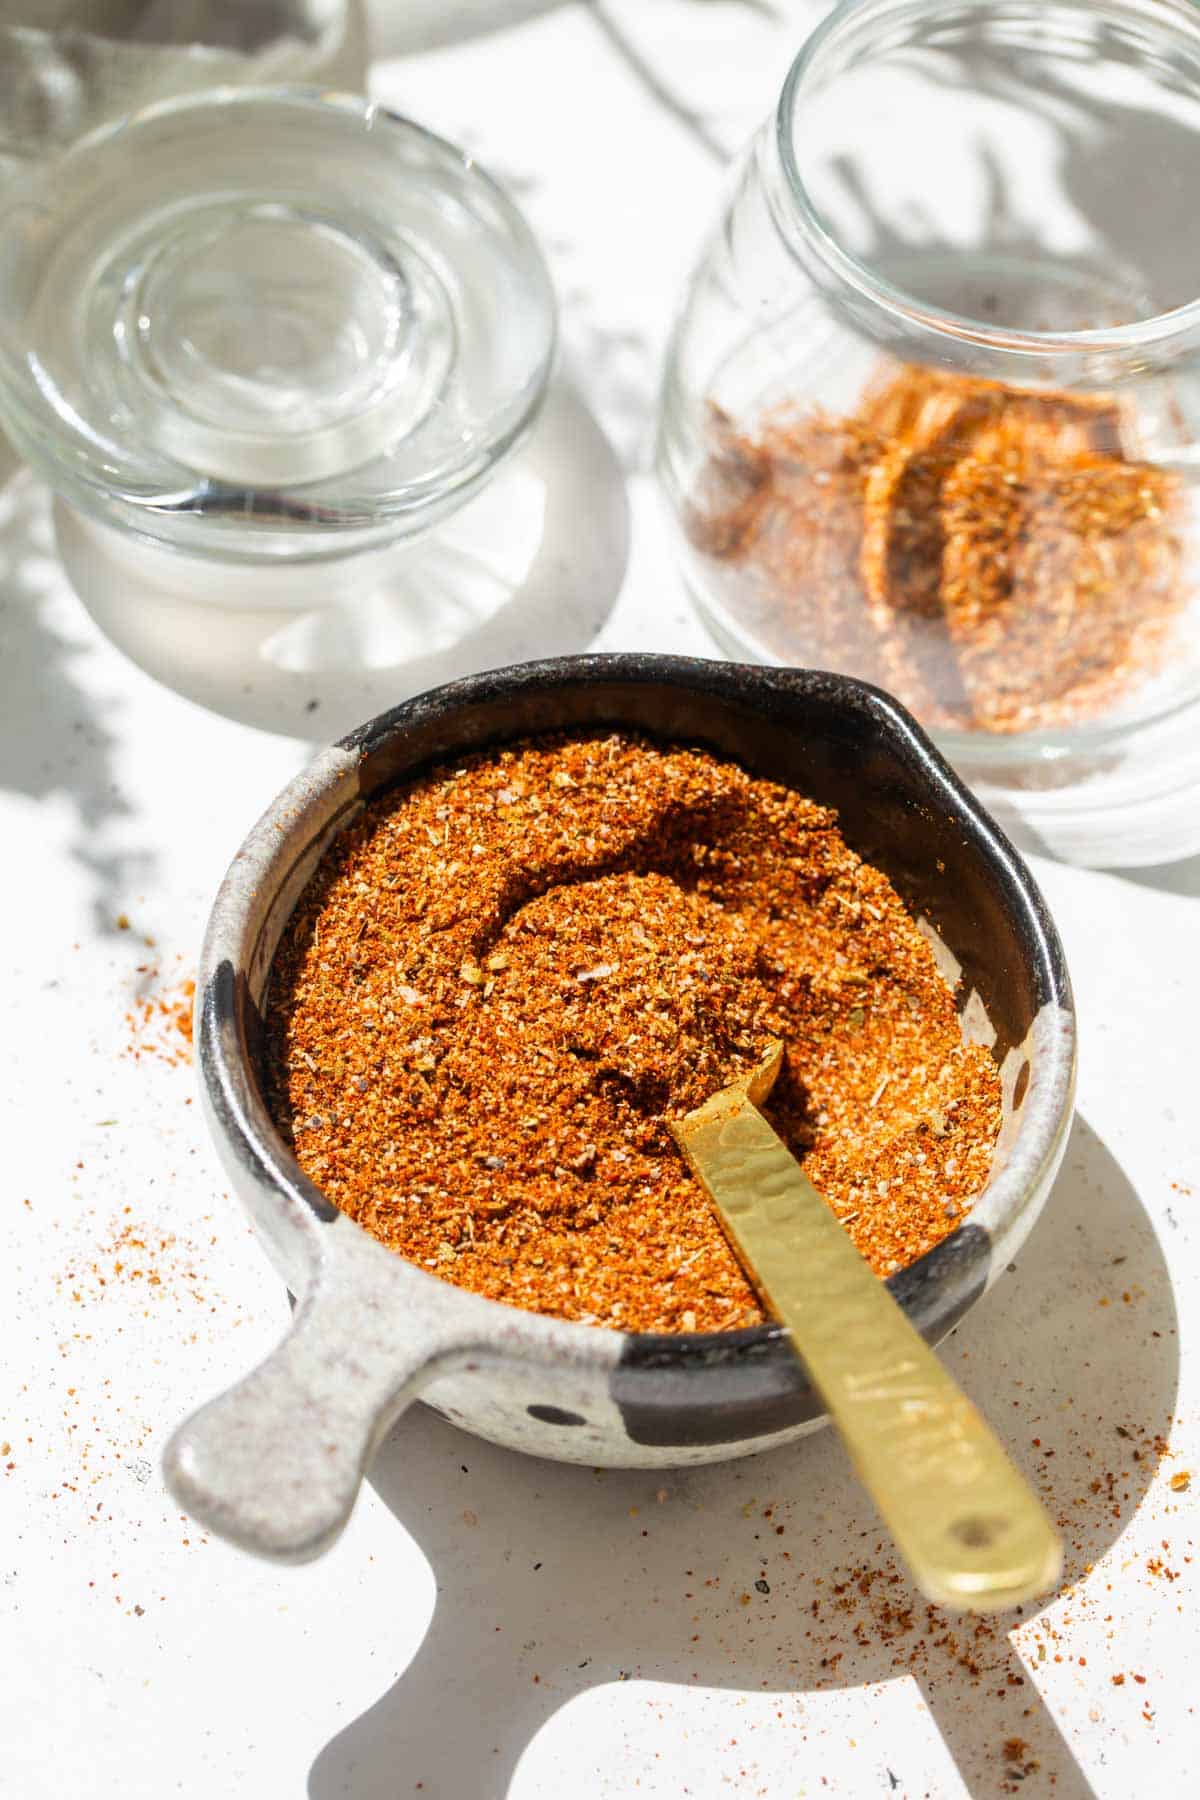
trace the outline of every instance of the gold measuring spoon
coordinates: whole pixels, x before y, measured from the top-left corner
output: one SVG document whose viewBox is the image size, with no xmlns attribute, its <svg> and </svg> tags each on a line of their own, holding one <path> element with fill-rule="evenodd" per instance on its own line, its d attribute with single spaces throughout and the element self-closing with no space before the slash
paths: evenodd
<svg viewBox="0 0 1200 1800">
<path fill-rule="evenodd" d="M 972 1612 L 991 1612 L 1030 1600 L 1055 1585 L 1062 1570 L 1061 1545 L 1045 1511 L 991 1430 L 869 1267 L 803 1170 L 758 1108 L 768 1097 L 782 1063 L 783 1045 L 775 1041 L 755 1072 L 719 1092 L 670 1128 L 690 1166 L 709 1192 L 733 1248 L 771 1316 L 785 1326 L 919 1589 L 936 1604 Z"/>
</svg>

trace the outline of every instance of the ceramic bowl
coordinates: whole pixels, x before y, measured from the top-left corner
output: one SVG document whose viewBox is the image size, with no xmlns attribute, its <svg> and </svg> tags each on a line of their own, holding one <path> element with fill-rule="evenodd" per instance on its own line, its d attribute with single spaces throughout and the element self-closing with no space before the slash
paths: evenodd
<svg viewBox="0 0 1200 1800">
<path fill-rule="evenodd" d="M 260 1369 L 181 1425 L 165 1453 L 168 1482 L 182 1505 L 218 1533 L 259 1553 L 301 1561 L 327 1547 L 346 1521 L 375 1443 L 417 1394 L 446 1418 L 484 1438 L 545 1457 L 606 1466 L 678 1466 L 741 1456 L 795 1439 L 822 1422 L 821 1404 L 782 1330 L 771 1325 L 724 1334 L 635 1335 L 542 1317 L 461 1291 L 388 1252 L 320 1194 L 279 1138 L 264 1102 L 258 1074 L 263 1002 L 275 950 L 294 906 L 330 843 L 373 795 L 437 761 L 548 729 L 615 725 L 705 747 L 836 808 L 848 843 L 887 874 L 932 939 L 968 1036 L 989 1044 L 1001 1070 L 1005 1117 L 990 1182 L 957 1231 L 889 1282 L 898 1301 L 929 1341 L 941 1340 L 1011 1261 L 1050 1192 L 1071 1120 L 1075 1054 L 1072 1000 L 1060 941 L 1028 869 L 905 711 L 883 693 L 843 676 L 657 656 L 616 654 L 528 664 L 455 682 L 402 704 L 326 750 L 270 807 L 233 862 L 213 908 L 198 980 L 197 1043 L 203 1102 L 223 1163 L 297 1304 L 289 1336 Z"/>
</svg>

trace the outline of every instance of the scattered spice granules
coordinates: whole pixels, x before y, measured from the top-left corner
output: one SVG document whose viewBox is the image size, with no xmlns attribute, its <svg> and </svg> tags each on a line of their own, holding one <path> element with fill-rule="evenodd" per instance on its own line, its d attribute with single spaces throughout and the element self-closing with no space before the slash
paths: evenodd
<svg viewBox="0 0 1200 1800">
<path fill-rule="evenodd" d="M 89 1221 L 88 1236 L 69 1257 L 53 1285 L 79 1307 L 103 1299 L 108 1289 L 143 1290 L 147 1300 L 178 1308 L 184 1299 L 215 1313 L 217 1306 L 203 1289 L 199 1266 L 205 1249 L 216 1242 L 216 1236 L 184 1235 L 137 1216 L 127 1203 L 116 1217 L 103 1224 L 98 1220 Z"/>
<path fill-rule="evenodd" d="M 177 982 L 165 990 L 159 988 L 160 972 L 149 965 L 141 965 L 136 973 L 149 987 L 141 992 L 124 1015 L 129 1037 L 123 1053 L 138 1062 L 150 1056 L 173 1067 L 188 1064 L 192 1061 L 193 1015 L 196 982 L 190 977 Z"/>
<path fill-rule="evenodd" d="M 771 412 L 754 433 L 742 433 L 719 408 L 712 411 L 712 450 L 688 517 L 688 530 L 735 611 L 768 647 L 791 659 L 845 670 L 887 686 L 931 726 L 1008 733 L 1073 724 L 1101 715 L 1165 662 L 1172 623 L 1189 597 L 1182 566 L 1183 499 L 1177 477 L 1128 453 L 1132 427 L 1112 396 L 1024 390 L 910 366 L 876 379 L 852 416 Z"/>
<path fill-rule="evenodd" d="M 376 799 L 337 841 L 300 902 L 276 955 L 267 1008 L 266 1089 L 275 1118 L 308 1174 L 334 1202 L 397 1252 L 463 1287 L 543 1313 L 636 1330 L 721 1330 L 760 1321 L 761 1308 L 665 1124 L 756 1064 L 768 1037 L 782 1037 L 787 1053 L 769 1112 L 860 1248 L 881 1275 L 911 1261 L 955 1228 L 986 1180 L 1000 1120 L 999 1074 L 986 1050 L 964 1044 L 952 1000 L 927 942 L 887 880 L 848 848 L 829 809 L 699 750 L 660 746 L 625 734 L 538 740 L 472 757 Z"/>
</svg>

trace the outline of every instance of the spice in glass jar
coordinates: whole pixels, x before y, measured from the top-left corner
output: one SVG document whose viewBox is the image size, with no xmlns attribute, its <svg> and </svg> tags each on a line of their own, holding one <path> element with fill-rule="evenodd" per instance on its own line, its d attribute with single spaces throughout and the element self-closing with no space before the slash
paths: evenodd
<svg viewBox="0 0 1200 1800">
<path fill-rule="evenodd" d="M 768 648 L 784 657 L 855 674 L 889 688 L 929 726 L 999 733 L 1050 729 L 1096 719 L 1163 666 L 1173 624 L 1189 597 L 1183 569 L 1182 499 L 1177 476 L 1135 457 L 1131 424 L 1112 396 L 1026 390 L 910 367 L 874 382 L 850 417 L 780 411 L 746 434 L 715 412 L 713 450 L 687 523 L 692 542 L 711 562 L 731 605 Z"/>
<path fill-rule="evenodd" d="M 277 953 L 267 1001 L 267 1090 L 274 1117 L 304 1169 L 335 1204 L 416 1265 L 491 1298 L 566 1318 L 642 1331 L 721 1330 L 758 1322 L 763 1314 L 699 1184 L 684 1165 L 666 1124 L 757 1063 L 768 1038 L 782 1038 L 787 1057 L 767 1111 L 856 1243 L 881 1276 L 911 1261 L 954 1229 L 986 1182 L 1000 1120 L 999 1073 L 985 1049 L 967 1044 L 928 943 L 886 878 L 848 848 L 829 809 L 700 750 L 661 745 L 622 733 L 535 740 L 466 758 L 374 800 L 333 846 L 297 907 Z"/>
</svg>

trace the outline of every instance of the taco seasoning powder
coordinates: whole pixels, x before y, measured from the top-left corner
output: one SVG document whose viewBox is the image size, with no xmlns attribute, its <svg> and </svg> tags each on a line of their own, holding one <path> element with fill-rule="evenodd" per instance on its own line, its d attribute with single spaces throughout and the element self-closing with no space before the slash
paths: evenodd
<svg viewBox="0 0 1200 1800">
<path fill-rule="evenodd" d="M 759 1322 L 763 1315 L 698 1182 L 689 1174 L 665 1124 L 756 1064 L 769 1037 L 783 1038 L 787 1057 L 767 1111 L 880 1276 L 910 1262 L 955 1228 L 986 1180 L 1000 1121 L 999 1073 L 985 1049 L 964 1045 L 953 1003 L 926 941 L 885 877 L 849 850 L 829 809 L 708 754 L 618 734 L 544 739 L 476 755 L 377 798 L 337 841 L 300 902 L 277 953 L 268 1000 L 266 1078 L 272 1112 L 302 1166 L 328 1197 L 384 1243 L 426 1270 L 494 1299 L 565 1318 L 640 1331 L 721 1330 Z"/>
<path fill-rule="evenodd" d="M 845 670 L 889 688 L 929 727 L 1003 734 L 1062 728 L 1101 717 L 1161 670 L 1170 655 L 1176 622 L 1193 596 L 1184 554 L 1189 518 L 1179 477 L 1138 457 L 1133 416 L 1113 396 L 1030 390 L 918 368 L 902 368 L 872 381 L 855 412 L 847 416 L 780 408 L 746 431 L 713 408 L 709 457 L 687 512 L 687 533 L 728 607 L 782 660 Z"/>
</svg>

